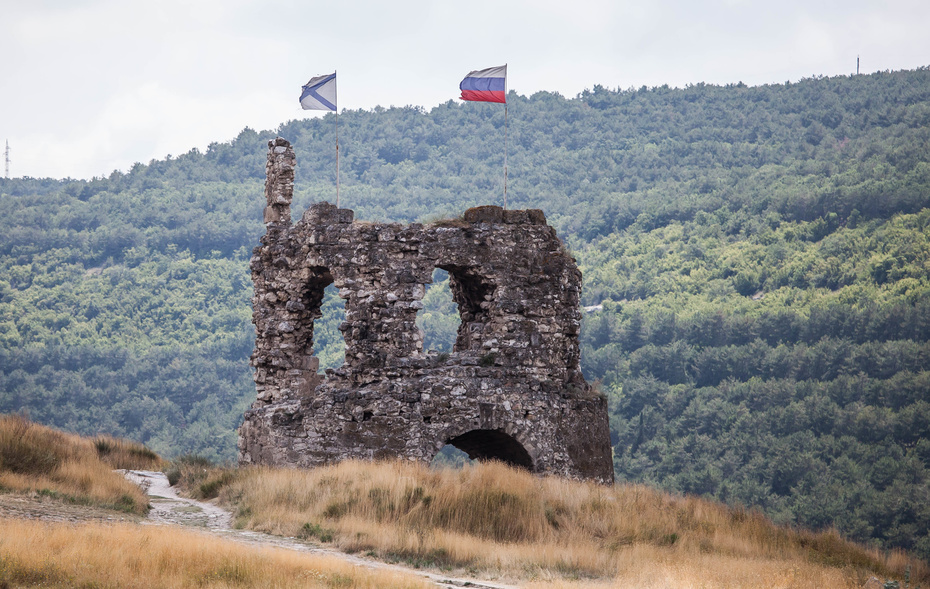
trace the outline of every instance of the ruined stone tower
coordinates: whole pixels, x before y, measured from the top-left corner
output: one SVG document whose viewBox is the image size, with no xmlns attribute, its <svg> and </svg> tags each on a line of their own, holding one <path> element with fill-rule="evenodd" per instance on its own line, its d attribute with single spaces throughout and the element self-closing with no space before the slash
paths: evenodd
<svg viewBox="0 0 930 589">
<path fill-rule="evenodd" d="M 351 458 L 373 459 L 399 457 L 429 462 L 444 445 L 453 444 L 473 458 L 500 460 L 538 472 L 609 483 L 613 481 L 606 403 L 584 379 L 579 369 L 580 273 L 540 210 L 509 210 L 488 206 L 467 210 L 464 219 L 430 225 L 353 222 L 353 212 L 324 202 L 312 206 L 294 226 L 289 215 L 296 157 L 288 142 L 280 138 L 269 143 L 265 217 L 267 231 L 251 260 L 256 341 L 252 362 L 258 395 L 239 431 L 239 463 L 314 466 Z M 451 355 L 422 350 L 422 337 L 414 321 L 435 268 L 446 269 L 462 323 Z M 345 302 L 346 321 L 340 327 L 346 343 L 345 365 L 322 376 L 313 352 L 314 319 L 319 318 L 324 288 L 333 282 Z"/>
</svg>

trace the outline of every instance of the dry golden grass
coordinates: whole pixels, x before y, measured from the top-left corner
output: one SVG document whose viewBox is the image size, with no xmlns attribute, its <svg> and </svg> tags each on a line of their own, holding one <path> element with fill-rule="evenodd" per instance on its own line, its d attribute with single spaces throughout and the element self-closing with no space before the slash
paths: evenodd
<svg viewBox="0 0 930 589">
<path fill-rule="evenodd" d="M 143 514 L 147 512 L 148 500 L 144 493 L 135 485 L 113 471 L 114 468 L 144 468 L 161 467 L 162 459 L 139 444 L 110 438 L 98 438 L 94 441 L 58 431 L 32 423 L 21 416 L 0 416 L 0 489 L 31 492 L 60 497 L 74 502 L 111 508 Z"/>
<path fill-rule="evenodd" d="M 280 549 L 261 549 L 182 530 L 155 526 L 86 524 L 77 526 L 0 519 L 0 587 L 38 586 L 57 588 L 61 587 L 182 588 L 195 586 L 211 588 L 237 587 L 287 588 L 296 587 L 380 588 L 385 587 L 420 589 L 433 586 L 418 578 L 389 571 L 378 571 L 356 566 L 333 557 L 322 557 Z"/>
<path fill-rule="evenodd" d="M 776 526 L 760 514 L 734 509 L 693 497 L 675 497 L 643 486 L 623 485 L 608 487 L 534 475 L 495 463 L 469 466 L 461 470 L 434 470 L 408 462 L 374 463 L 349 461 L 333 466 L 307 470 L 261 468 L 219 471 L 206 475 L 205 482 L 223 480 L 220 496 L 235 508 L 238 525 L 275 534 L 312 538 L 352 551 L 371 551 L 384 558 L 404 560 L 418 564 L 466 568 L 521 578 L 554 581 L 577 578 L 668 587 L 726 586 L 731 587 L 859 587 L 871 576 L 902 579 L 908 566 L 915 582 L 926 583 L 930 578 L 926 565 L 899 554 L 883 555 L 843 540 L 836 532 L 812 533 Z"/>
<path fill-rule="evenodd" d="M 608 581 L 581 582 L 560 580 L 532 582 L 527 585 L 528 589 L 604 589 L 618 587 L 635 587 L 639 589 L 688 589 L 725 587 L 729 589 L 786 589 L 801 588 L 860 589 L 864 583 L 841 569 L 831 568 L 793 560 L 737 557 L 708 554 L 683 554 L 650 546 L 639 545 L 624 551 L 615 577 Z"/>
</svg>

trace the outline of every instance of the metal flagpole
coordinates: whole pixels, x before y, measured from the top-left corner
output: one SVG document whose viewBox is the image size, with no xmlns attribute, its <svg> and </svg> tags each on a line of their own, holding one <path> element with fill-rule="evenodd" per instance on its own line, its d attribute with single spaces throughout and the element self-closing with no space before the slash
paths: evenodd
<svg viewBox="0 0 930 589">
<path fill-rule="evenodd" d="M 338 127 L 338 107 L 334 112 L 335 116 L 336 138 L 336 166 L 337 170 L 336 185 L 336 204 L 338 210 L 340 202 L 339 193 L 340 176 L 339 161 L 339 150 Z M 337 71 L 338 70 L 334 71 L 334 76 L 336 75 Z M 339 104 L 336 101 L 335 104 Z"/>
<path fill-rule="evenodd" d="M 504 156 L 504 209 L 507 210 L 507 181 L 508 177 L 507 156 L 508 130 L 508 106 L 505 101 L 505 133 Z"/>
</svg>

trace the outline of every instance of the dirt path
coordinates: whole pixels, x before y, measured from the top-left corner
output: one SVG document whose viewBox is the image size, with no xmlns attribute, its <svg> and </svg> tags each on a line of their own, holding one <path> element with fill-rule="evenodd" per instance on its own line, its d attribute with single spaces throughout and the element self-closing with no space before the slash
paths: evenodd
<svg viewBox="0 0 930 589">
<path fill-rule="evenodd" d="M 516 589 L 516 586 L 476 579 L 452 577 L 356 556 L 296 539 L 232 528 L 232 514 L 212 503 L 179 497 L 161 471 L 125 471 L 125 476 L 142 487 L 150 497 L 151 510 L 145 523 L 191 527 L 199 528 L 215 536 L 253 545 L 270 546 L 336 557 L 356 565 L 377 569 L 386 569 L 425 577 L 440 587 L 466 587 L 478 589 Z"/>
<path fill-rule="evenodd" d="M 97 507 L 69 503 L 61 499 L 38 495 L 34 493 L 27 494 L 12 492 L 2 492 L 0 496 L 0 517 L 28 520 L 37 520 L 58 523 L 77 523 L 88 522 L 111 523 L 121 522 L 140 523 L 144 518 L 134 515 Z"/>
</svg>

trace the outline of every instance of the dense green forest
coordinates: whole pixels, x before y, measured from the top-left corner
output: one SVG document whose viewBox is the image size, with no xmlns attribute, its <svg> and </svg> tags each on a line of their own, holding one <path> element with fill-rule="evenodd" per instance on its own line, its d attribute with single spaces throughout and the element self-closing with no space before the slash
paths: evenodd
<svg viewBox="0 0 930 589">
<path fill-rule="evenodd" d="M 584 272 L 582 368 L 608 394 L 617 478 L 757 507 L 780 522 L 816 527 L 835 525 L 850 538 L 930 556 L 930 68 L 752 87 L 700 85 L 619 90 L 597 86 L 571 99 L 553 93 L 509 94 L 509 207 L 544 209 Z M 168 456 L 192 451 L 219 460 L 235 459 L 235 426 L 254 395 L 247 360 L 253 346 L 248 259 L 261 234 L 266 141 L 278 134 L 293 142 L 298 156 L 295 215 L 312 202 L 335 198 L 334 122 L 331 116 L 286 122 L 274 131 L 245 130 L 234 140 L 87 181 L 32 179 L 0 180 L 0 412 L 25 411 L 40 422 L 84 433 L 106 432 L 137 439 Z M 501 204 L 504 112 L 499 105 L 449 102 L 427 111 L 416 106 L 340 113 L 341 201 L 365 221 L 428 221 L 479 204 Z M 448 346 L 458 322 L 441 273 L 427 294 L 420 318 L 430 348 Z M 324 366 L 340 363 L 339 298 L 330 291 L 315 334 Z"/>
</svg>

